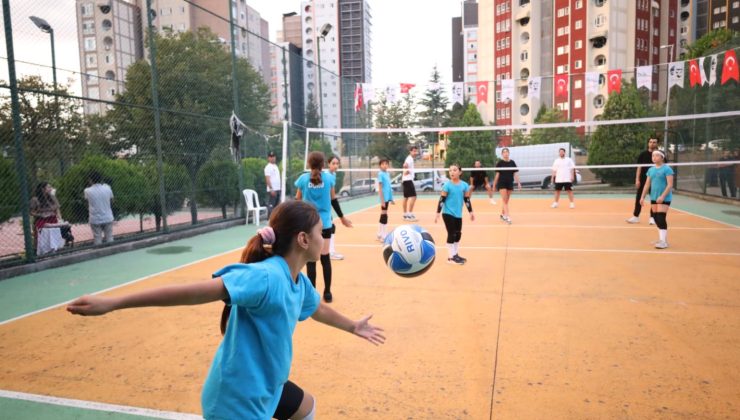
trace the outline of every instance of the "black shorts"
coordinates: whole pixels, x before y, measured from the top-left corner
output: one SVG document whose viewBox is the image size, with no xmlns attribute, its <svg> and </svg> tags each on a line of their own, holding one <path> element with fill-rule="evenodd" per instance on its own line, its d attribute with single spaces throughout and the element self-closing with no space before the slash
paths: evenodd
<svg viewBox="0 0 740 420">
<path fill-rule="evenodd" d="M 280 420 L 288 420 L 297 412 L 304 397 L 304 391 L 295 384 L 288 380 L 284 385 L 278 405 L 273 416 L 273 418 Z"/>
<path fill-rule="evenodd" d="M 473 184 L 473 190 L 476 190 L 480 188 L 486 189 L 487 185 L 485 182 L 477 182 Z"/>
<path fill-rule="evenodd" d="M 504 189 L 506 190 L 510 190 L 510 191 L 514 189 L 513 186 L 514 185 L 513 180 L 511 181 L 500 181 L 500 179 L 497 183 L 496 188 L 497 191 Z"/>
<path fill-rule="evenodd" d="M 335 227 L 334 224 L 331 228 L 323 229 L 322 232 L 322 238 L 326 239 L 330 239 L 332 235 L 333 231 L 334 226 Z"/>
<path fill-rule="evenodd" d="M 331 232 L 332 235 L 335 234 L 336 230 L 336 226 L 337 225 L 333 224 L 332 223 Z"/>
<path fill-rule="evenodd" d="M 555 183 L 555 190 L 560 191 L 561 191 L 564 189 L 566 191 L 571 191 L 572 189 L 572 184 L 571 182 L 567 182 L 565 183 Z"/>
<path fill-rule="evenodd" d="M 417 195 L 413 181 L 409 180 L 406 180 L 402 182 L 403 190 L 403 194 L 404 198 L 415 197 Z"/>
<path fill-rule="evenodd" d="M 669 202 L 657 203 L 657 201 L 651 200 L 651 204 L 656 205 L 660 204 L 670 206 L 671 202 Z"/>
</svg>

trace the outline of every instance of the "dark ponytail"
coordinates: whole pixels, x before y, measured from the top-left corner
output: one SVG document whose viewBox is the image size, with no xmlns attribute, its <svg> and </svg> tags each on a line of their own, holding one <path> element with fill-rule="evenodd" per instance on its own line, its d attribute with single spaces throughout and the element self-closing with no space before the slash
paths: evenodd
<svg viewBox="0 0 740 420">
<path fill-rule="evenodd" d="M 324 166 L 325 158 L 324 153 L 317 151 L 313 151 L 308 156 L 308 166 L 311 171 L 311 175 L 310 180 L 311 184 L 318 185 L 322 183 L 321 172 Z"/>
<path fill-rule="evenodd" d="M 258 233 L 251 238 L 245 247 L 239 261 L 246 264 L 260 262 L 274 255 L 284 256 L 290 251 L 296 236 L 301 232 L 310 233 L 314 226 L 322 221 L 314 206 L 303 201 L 294 200 L 282 203 L 273 209 L 268 226 L 273 230 L 275 238 L 273 244 L 266 244 L 262 236 Z M 232 305 L 225 305 L 222 312 L 220 323 L 220 328 L 222 335 L 225 333 Z"/>
</svg>

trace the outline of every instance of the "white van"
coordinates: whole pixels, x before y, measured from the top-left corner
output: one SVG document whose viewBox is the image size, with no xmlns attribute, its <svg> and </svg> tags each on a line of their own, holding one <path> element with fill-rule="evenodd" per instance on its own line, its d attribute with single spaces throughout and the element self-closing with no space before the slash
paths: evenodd
<svg viewBox="0 0 740 420">
<path fill-rule="evenodd" d="M 432 170 L 424 168 L 425 169 L 417 169 L 415 175 L 414 184 L 417 191 L 426 192 L 441 191 L 443 185 L 448 179 L 445 174 L 444 170 L 440 170 L 436 169 Z M 395 191 L 402 191 L 402 180 L 401 182 L 402 173 L 399 173 L 392 178 L 391 183 L 392 189 Z"/>
<path fill-rule="evenodd" d="M 559 157 L 559 148 L 565 148 L 567 157 L 568 155 L 575 163 L 575 153 L 570 143 L 564 142 L 558 143 L 508 147 L 510 154 L 510 159 L 514 161 L 519 169 L 519 175 L 522 185 L 538 185 L 543 189 L 548 189 L 551 183 L 552 166 L 555 159 Z M 498 159 L 502 159 L 501 154 L 502 147 L 496 149 L 496 155 Z M 581 182 L 581 174 L 576 170 L 576 183 Z"/>
</svg>

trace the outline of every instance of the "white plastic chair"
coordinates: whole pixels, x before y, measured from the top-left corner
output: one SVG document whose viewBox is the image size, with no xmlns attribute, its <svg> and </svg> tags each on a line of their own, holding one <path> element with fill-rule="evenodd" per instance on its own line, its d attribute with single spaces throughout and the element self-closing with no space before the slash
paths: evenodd
<svg viewBox="0 0 740 420">
<path fill-rule="evenodd" d="M 244 189 L 243 193 L 246 203 L 246 213 L 245 211 L 246 218 L 245 223 L 249 225 L 249 215 L 251 211 L 253 216 L 252 218 L 256 225 L 260 225 L 260 212 L 264 210 L 267 214 L 267 207 L 263 206 L 260 206 L 258 196 L 255 190 L 248 189 Z"/>
</svg>

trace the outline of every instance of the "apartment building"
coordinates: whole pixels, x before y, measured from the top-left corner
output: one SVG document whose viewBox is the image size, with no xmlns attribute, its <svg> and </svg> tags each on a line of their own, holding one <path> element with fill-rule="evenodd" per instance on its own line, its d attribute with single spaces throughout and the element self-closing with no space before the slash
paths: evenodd
<svg viewBox="0 0 740 420">
<path fill-rule="evenodd" d="M 680 0 L 682 14 L 681 18 L 684 19 L 684 12 L 695 14 L 696 36 L 698 38 L 713 30 L 724 28 L 728 28 L 736 32 L 740 31 L 740 0 Z M 692 21 L 689 14 L 686 19 Z"/>
</svg>

